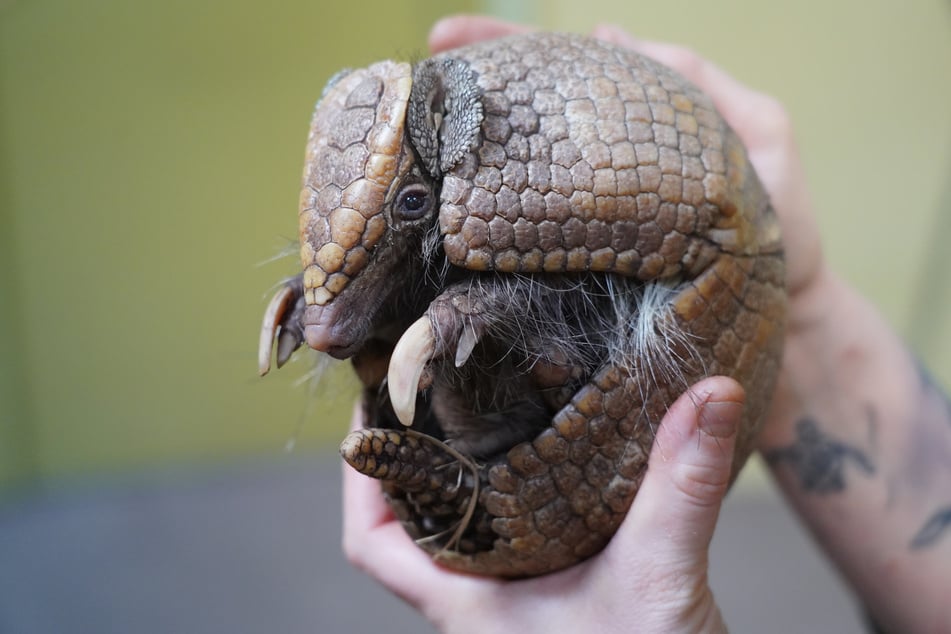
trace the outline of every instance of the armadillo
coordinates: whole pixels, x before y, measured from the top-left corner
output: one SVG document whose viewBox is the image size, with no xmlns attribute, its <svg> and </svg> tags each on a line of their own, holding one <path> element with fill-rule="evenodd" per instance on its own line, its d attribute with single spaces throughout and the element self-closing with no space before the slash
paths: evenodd
<svg viewBox="0 0 951 634">
<path fill-rule="evenodd" d="M 746 459 L 774 388 L 780 360 L 786 308 L 783 250 L 776 215 L 740 141 L 706 95 L 672 71 L 636 53 L 581 35 L 534 33 L 470 45 L 413 64 L 388 61 L 338 73 L 328 82 L 314 112 L 308 138 L 299 216 L 302 273 L 284 284 L 267 307 L 260 340 L 260 372 L 268 372 L 275 338 L 279 366 L 302 344 L 340 359 L 350 358 L 362 385 L 365 427 L 348 434 L 340 449 L 350 466 L 381 481 L 383 492 L 407 533 L 440 564 L 469 573 L 506 577 L 535 576 L 567 567 L 599 552 L 616 532 L 641 483 L 657 426 L 673 401 L 699 379 L 713 374 L 732 376 L 745 387 L 747 398 L 734 461 L 734 476 Z"/>
</svg>

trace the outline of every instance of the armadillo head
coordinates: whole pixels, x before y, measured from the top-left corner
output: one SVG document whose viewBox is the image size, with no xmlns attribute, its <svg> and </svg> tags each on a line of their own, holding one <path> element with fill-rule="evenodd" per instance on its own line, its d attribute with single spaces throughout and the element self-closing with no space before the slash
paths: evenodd
<svg viewBox="0 0 951 634">
<path fill-rule="evenodd" d="M 421 238 L 435 222 L 439 180 L 446 166 L 459 162 L 462 152 L 472 145 L 481 117 L 481 104 L 471 129 L 459 143 L 446 143 L 448 124 L 454 120 L 446 111 L 454 92 L 446 79 L 460 75 L 442 72 L 454 64 L 427 60 L 413 69 L 409 64 L 384 61 L 356 71 L 338 73 L 328 84 L 313 114 L 307 145 L 299 219 L 304 295 L 307 307 L 303 316 L 304 338 L 311 347 L 340 358 L 351 356 L 364 341 L 380 306 L 419 265 Z M 466 74 L 468 93 L 476 96 L 471 77 Z"/>
<path fill-rule="evenodd" d="M 384 63 L 336 76 L 329 84 L 316 108 L 310 127 L 300 203 L 300 239 L 306 301 L 308 305 L 324 306 L 331 302 L 365 266 L 369 253 L 379 242 L 387 226 L 382 211 L 389 190 L 411 160 L 403 151 L 403 132 L 406 108 L 412 82 L 408 64 Z"/>
</svg>

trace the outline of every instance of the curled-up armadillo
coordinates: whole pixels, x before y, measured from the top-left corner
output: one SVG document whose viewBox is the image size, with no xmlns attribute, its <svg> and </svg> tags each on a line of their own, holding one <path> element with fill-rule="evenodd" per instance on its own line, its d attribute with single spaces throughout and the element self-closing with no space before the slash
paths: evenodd
<svg viewBox="0 0 951 634">
<path fill-rule="evenodd" d="M 657 424 L 673 400 L 704 375 L 727 374 L 742 382 L 748 396 L 733 473 L 743 464 L 775 383 L 785 316 L 784 265 L 776 217 L 740 142 L 704 95 L 670 70 L 629 51 L 582 36 L 539 33 L 486 42 L 447 52 L 414 65 L 389 61 L 336 74 L 315 109 L 308 140 L 299 218 L 303 273 L 280 289 L 268 308 L 261 333 L 261 373 L 268 372 L 274 335 L 279 366 L 303 341 L 316 350 L 351 360 L 363 384 L 367 428 L 350 433 L 340 449 L 350 466 L 381 480 L 385 494 L 408 533 L 443 565 L 470 572 L 511 577 L 540 574 L 566 567 L 599 551 L 617 530 L 640 484 Z"/>
</svg>

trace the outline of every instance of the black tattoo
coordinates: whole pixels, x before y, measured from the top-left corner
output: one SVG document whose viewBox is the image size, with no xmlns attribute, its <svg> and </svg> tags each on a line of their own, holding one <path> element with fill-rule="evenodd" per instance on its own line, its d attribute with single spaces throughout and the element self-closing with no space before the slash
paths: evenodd
<svg viewBox="0 0 951 634">
<path fill-rule="evenodd" d="M 919 549 L 928 547 L 934 545 L 939 539 L 951 526 L 951 506 L 939 510 L 933 514 L 915 536 L 910 544 L 911 549 Z"/>
<path fill-rule="evenodd" d="M 917 368 L 922 391 L 927 395 L 931 393 L 937 396 L 941 401 L 944 406 L 946 421 L 951 423 L 951 398 L 936 381 L 933 376 L 921 361 L 920 359 L 915 358 L 915 363 Z"/>
<path fill-rule="evenodd" d="M 933 408 L 924 405 L 925 418 L 919 420 L 919 424 L 928 423 L 933 411 L 944 417 L 942 423 L 951 423 L 951 398 L 948 394 L 938 383 L 921 360 L 916 357 L 914 359 L 917 370 L 923 397 L 923 403 L 936 403 L 937 407 Z M 945 506 L 935 511 L 919 530 L 910 542 L 910 548 L 914 550 L 926 548 L 934 545 L 951 530 L 951 506 Z M 947 438 L 942 442 L 929 435 L 925 441 L 935 447 L 945 446 L 945 452 L 940 455 L 941 462 L 947 469 Z"/>
<path fill-rule="evenodd" d="M 768 463 L 774 466 L 787 462 L 797 471 L 801 486 L 805 491 L 817 493 L 831 493 L 840 492 L 845 489 L 845 467 L 850 462 L 868 475 L 875 474 L 875 466 L 861 450 L 836 440 L 822 432 L 814 420 L 808 417 L 798 421 L 796 428 L 797 439 L 792 445 L 766 451 L 764 456 Z"/>
</svg>

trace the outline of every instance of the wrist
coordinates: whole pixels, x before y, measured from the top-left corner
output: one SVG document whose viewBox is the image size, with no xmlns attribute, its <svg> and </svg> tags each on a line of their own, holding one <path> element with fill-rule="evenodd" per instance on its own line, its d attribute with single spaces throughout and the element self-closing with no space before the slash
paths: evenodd
<svg viewBox="0 0 951 634">
<path fill-rule="evenodd" d="M 759 441 L 761 447 L 787 442 L 797 421 L 809 416 L 824 415 L 832 420 L 855 419 L 854 412 L 846 412 L 841 409 L 879 400 L 873 395 L 883 386 L 889 367 L 893 373 L 900 365 L 909 363 L 904 347 L 877 310 L 827 266 L 821 266 L 809 285 L 803 287 L 790 297 L 782 368 L 771 411 Z"/>
<path fill-rule="evenodd" d="M 790 292 L 787 320 L 786 348 L 804 344 L 810 346 L 830 337 L 835 338 L 841 325 L 837 318 L 840 313 L 846 312 L 851 290 L 845 282 L 823 262 L 813 275 L 809 283 Z"/>
<path fill-rule="evenodd" d="M 940 392 L 925 384 L 910 352 L 875 307 L 834 274 L 824 271 L 819 282 L 791 299 L 784 360 L 773 406 L 757 443 L 776 480 L 820 544 L 884 624 L 901 631 L 926 630 L 922 623 L 939 623 L 942 596 L 936 588 L 947 587 L 947 564 L 935 549 L 928 551 L 914 542 L 931 521 L 947 508 L 948 472 L 940 457 L 948 452 L 947 407 Z M 909 599 L 921 607 L 906 611 Z"/>
</svg>

